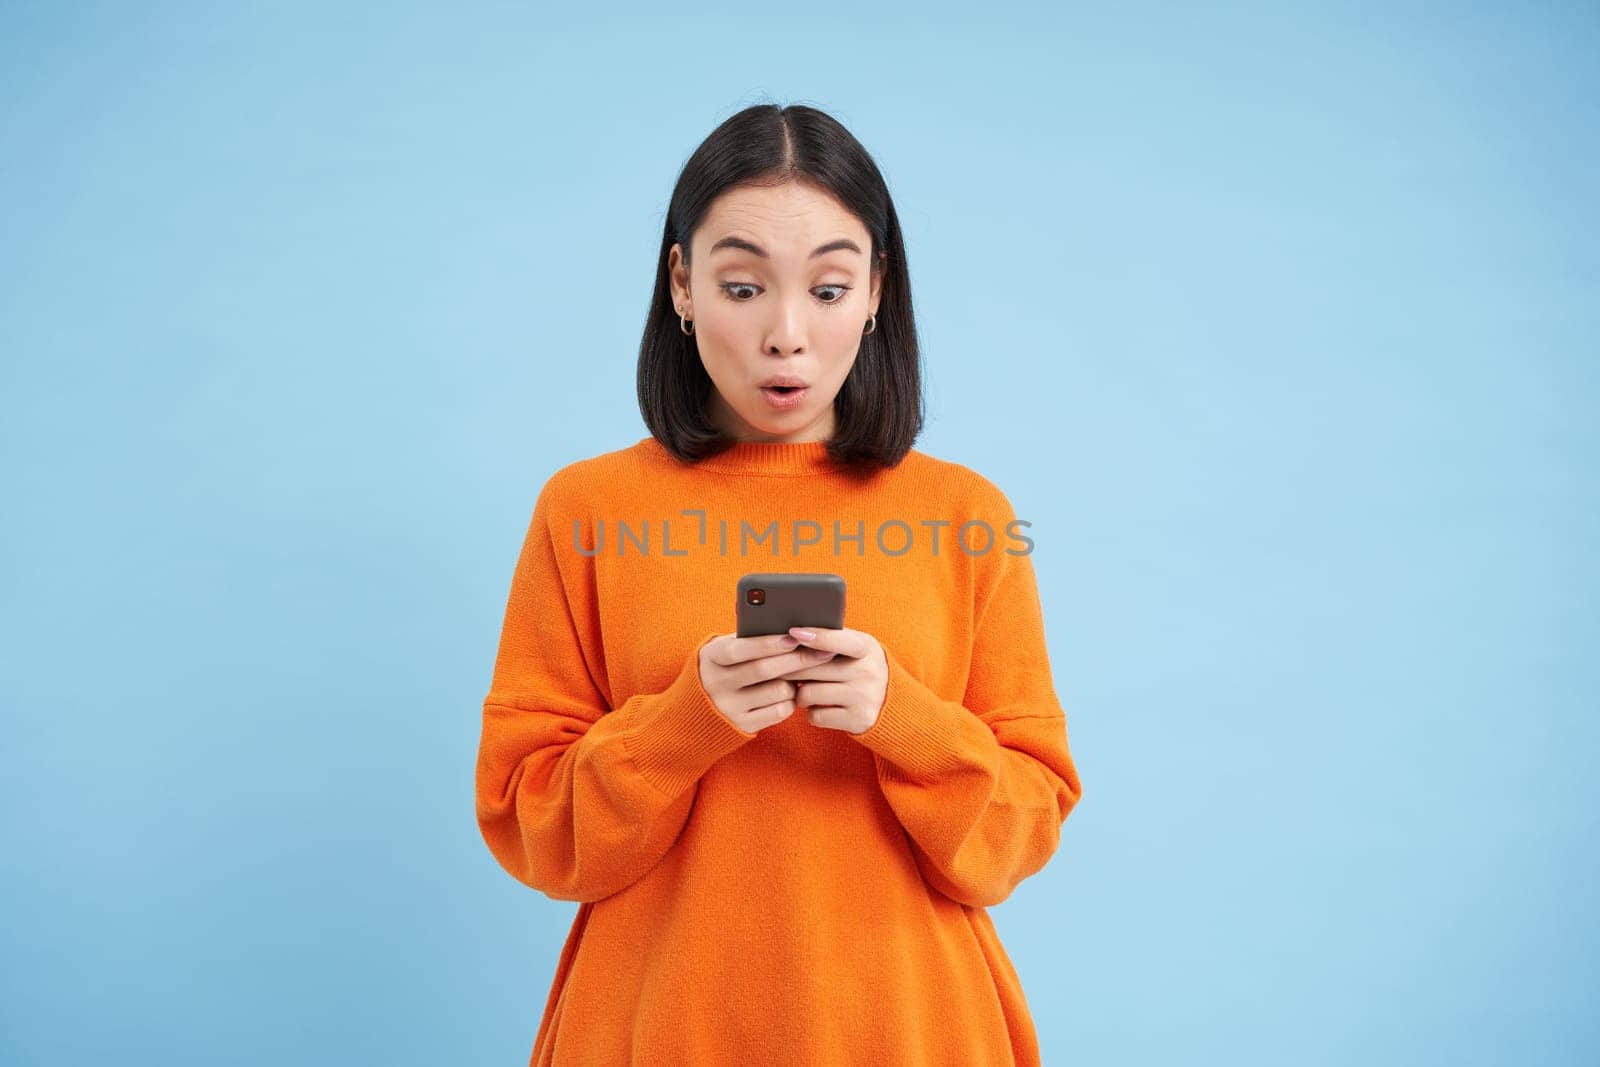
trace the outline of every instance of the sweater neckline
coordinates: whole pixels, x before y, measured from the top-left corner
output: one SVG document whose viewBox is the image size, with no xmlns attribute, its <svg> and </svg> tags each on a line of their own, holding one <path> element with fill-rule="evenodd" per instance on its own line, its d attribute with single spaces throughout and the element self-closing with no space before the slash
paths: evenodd
<svg viewBox="0 0 1600 1067">
<path fill-rule="evenodd" d="M 700 469 L 737 474 L 794 476 L 826 473 L 838 469 L 828 452 L 828 442 L 824 440 L 798 442 L 738 441 L 727 449 L 689 464 Z M 670 456 L 653 436 L 645 439 Z"/>
</svg>

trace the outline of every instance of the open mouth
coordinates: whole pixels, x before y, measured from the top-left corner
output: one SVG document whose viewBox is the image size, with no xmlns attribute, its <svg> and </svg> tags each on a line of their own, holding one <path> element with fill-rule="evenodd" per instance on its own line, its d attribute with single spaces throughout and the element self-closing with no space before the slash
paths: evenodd
<svg viewBox="0 0 1600 1067">
<path fill-rule="evenodd" d="M 808 386 L 802 384 L 796 385 L 792 384 L 778 385 L 762 385 L 761 390 L 768 404 L 776 410 L 786 411 L 796 409 L 803 401 Z"/>
</svg>

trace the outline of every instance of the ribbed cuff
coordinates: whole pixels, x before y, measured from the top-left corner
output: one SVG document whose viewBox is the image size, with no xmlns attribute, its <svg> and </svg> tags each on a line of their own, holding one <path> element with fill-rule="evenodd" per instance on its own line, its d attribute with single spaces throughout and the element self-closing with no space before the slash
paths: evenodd
<svg viewBox="0 0 1600 1067">
<path fill-rule="evenodd" d="M 642 777 L 667 796 L 676 796 L 700 779 L 716 761 L 760 735 L 742 731 L 723 716 L 702 685 L 699 673 L 699 650 L 718 633 L 710 633 L 698 641 L 679 674 L 665 691 L 625 705 L 621 734 L 625 748 Z"/>
<path fill-rule="evenodd" d="M 970 764 L 973 752 L 999 745 L 989 727 L 959 703 L 942 699 L 903 667 L 888 648 L 884 649 L 889 671 L 885 699 L 876 722 L 868 730 L 851 736 L 892 764 L 889 776 L 929 781 Z"/>
</svg>

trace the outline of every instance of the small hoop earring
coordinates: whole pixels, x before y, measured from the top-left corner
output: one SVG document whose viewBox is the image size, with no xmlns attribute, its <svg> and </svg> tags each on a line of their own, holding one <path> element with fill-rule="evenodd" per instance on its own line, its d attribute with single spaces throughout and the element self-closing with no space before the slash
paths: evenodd
<svg viewBox="0 0 1600 1067">
<path fill-rule="evenodd" d="M 685 320 L 682 313 L 683 310 L 682 305 L 677 305 L 676 308 L 680 317 L 680 330 L 683 334 L 692 336 L 694 332 L 691 326 L 688 324 L 690 320 Z"/>
<path fill-rule="evenodd" d="M 869 334 L 875 331 L 876 325 L 876 317 L 874 313 L 869 316 L 869 327 L 863 331 L 863 334 Z"/>
</svg>

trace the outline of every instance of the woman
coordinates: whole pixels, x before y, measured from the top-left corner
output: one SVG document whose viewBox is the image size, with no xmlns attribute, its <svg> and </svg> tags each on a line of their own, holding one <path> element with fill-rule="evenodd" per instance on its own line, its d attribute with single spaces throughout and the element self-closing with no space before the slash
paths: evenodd
<svg viewBox="0 0 1600 1067">
<path fill-rule="evenodd" d="M 1052 682 L 1034 571 L 1006 496 L 978 473 L 911 448 L 922 424 L 919 359 L 901 231 L 883 178 L 865 149 L 834 119 L 810 107 L 761 105 L 728 118 L 687 161 L 672 196 L 638 368 L 638 398 L 650 435 L 631 446 L 563 466 L 542 486 L 515 570 L 483 722 L 476 772 L 476 814 L 490 852 L 515 878 L 554 899 L 580 901 L 534 1043 L 532 1064 L 1038 1064 L 1038 1042 L 1018 978 L 986 912 L 1049 860 L 1081 788 Z M 730 633 L 737 578 L 750 571 L 825 571 L 846 579 L 846 627 L 740 639 Z"/>
</svg>

